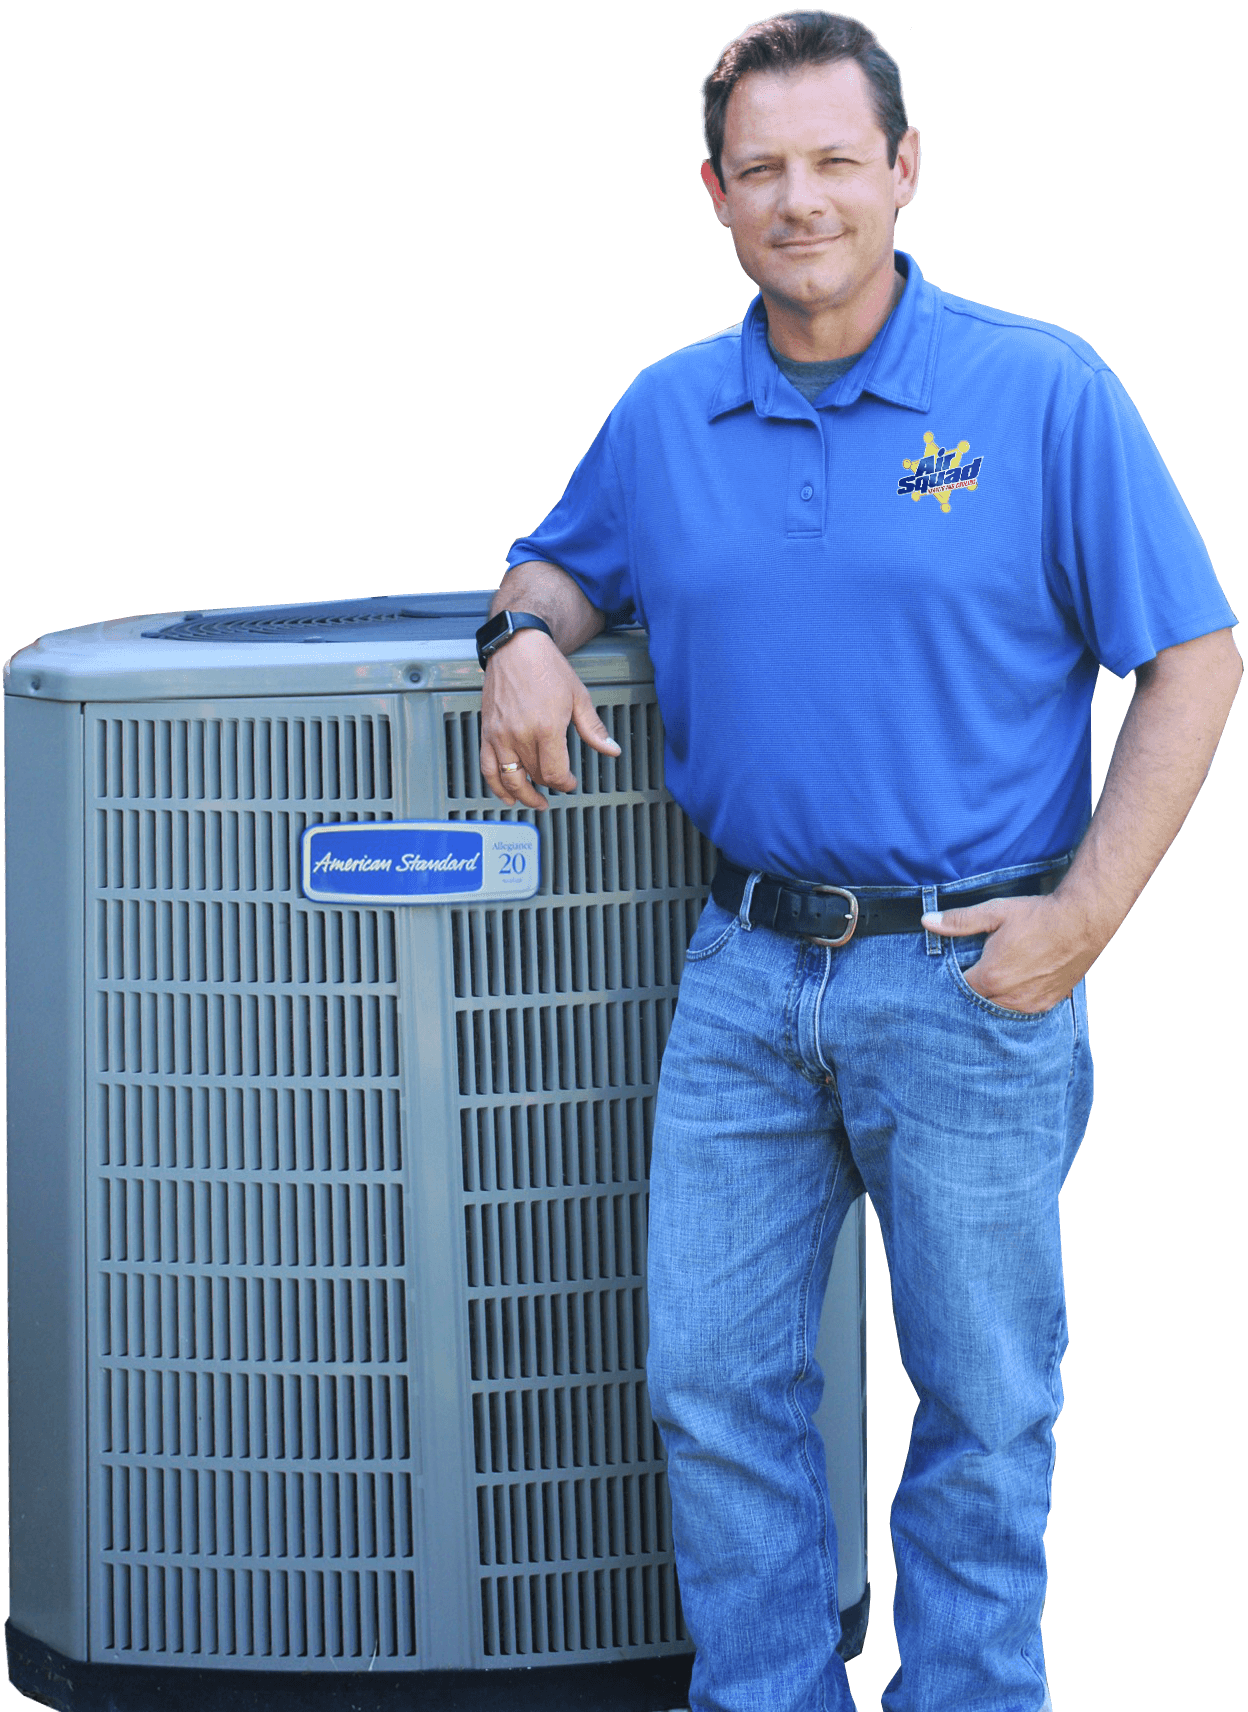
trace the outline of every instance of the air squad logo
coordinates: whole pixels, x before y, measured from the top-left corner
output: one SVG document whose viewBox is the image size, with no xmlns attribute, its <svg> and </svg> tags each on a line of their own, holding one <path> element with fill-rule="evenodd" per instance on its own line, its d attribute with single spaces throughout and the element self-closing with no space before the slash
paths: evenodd
<svg viewBox="0 0 1248 1712">
<path fill-rule="evenodd" d="M 955 490 L 975 491 L 984 457 L 978 456 L 964 465 L 962 458 L 970 449 L 969 442 L 961 440 L 953 450 L 937 445 L 933 434 L 929 431 L 924 434 L 925 451 L 922 457 L 916 460 L 902 459 L 903 468 L 914 473 L 899 478 L 896 491 L 899 496 L 908 495 L 917 503 L 926 495 L 933 497 L 946 515 L 950 510 L 950 496 Z"/>
</svg>

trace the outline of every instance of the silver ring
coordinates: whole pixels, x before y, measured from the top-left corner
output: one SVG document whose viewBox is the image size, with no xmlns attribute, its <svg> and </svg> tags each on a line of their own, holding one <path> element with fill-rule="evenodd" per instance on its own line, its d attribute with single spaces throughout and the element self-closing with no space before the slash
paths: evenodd
<svg viewBox="0 0 1248 1712">
<path fill-rule="evenodd" d="M 520 770 L 522 764 L 516 761 L 512 763 L 500 764 L 500 771 L 507 771 Z"/>
</svg>

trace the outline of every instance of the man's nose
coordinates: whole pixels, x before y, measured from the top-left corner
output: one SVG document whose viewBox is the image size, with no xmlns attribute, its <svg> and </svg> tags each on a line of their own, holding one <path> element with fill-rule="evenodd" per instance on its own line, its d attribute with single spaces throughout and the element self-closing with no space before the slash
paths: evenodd
<svg viewBox="0 0 1248 1712">
<path fill-rule="evenodd" d="M 803 219 L 822 212 L 826 208 L 827 188 L 817 172 L 804 161 L 787 163 L 782 182 L 781 212 L 788 219 Z"/>
</svg>

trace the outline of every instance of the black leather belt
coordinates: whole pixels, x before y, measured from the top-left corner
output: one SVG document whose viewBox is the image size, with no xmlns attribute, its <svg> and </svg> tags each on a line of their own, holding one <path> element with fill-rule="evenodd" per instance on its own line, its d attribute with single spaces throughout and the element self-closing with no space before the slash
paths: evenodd
<svg viewBox="0 0 1248 1712">
<path fill-rule="evenodd" d="M 865 897 L 849 888 L 829 886 L 799 887 L 764 873 L 755 884 L 748 913 L 750 925 L 770 928 L 836 948 L 856 936 L 918 932 L 925 909 L 921 891 L 890 897 Z M 937 908 L 961 908 L 1002 897 L 1051 894 L 1070 866 L 1065 857 L 1051 867 L 1034 874 L 967 891 L 937 888 Z M 720 856 L 710 893 L 722 909 L 738 914 L 750 874 Z"/>
</svg>

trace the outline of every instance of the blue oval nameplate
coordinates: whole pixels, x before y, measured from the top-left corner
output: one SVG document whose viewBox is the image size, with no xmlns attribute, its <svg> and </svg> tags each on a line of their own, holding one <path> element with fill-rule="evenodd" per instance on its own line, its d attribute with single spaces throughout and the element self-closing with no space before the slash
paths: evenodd
<svg viewBox="0 0 1248 1712">
<path fill-rule="evenodd" d="M 531 898 L 539 886 L 539 846 L 536 828 L 524 823 L 412 821 L 320 824 L 306 829 L 302 841 L 302 890 L 309 900 L 326 903 L 401 904 L 490 901 Z"/>
</svg>

